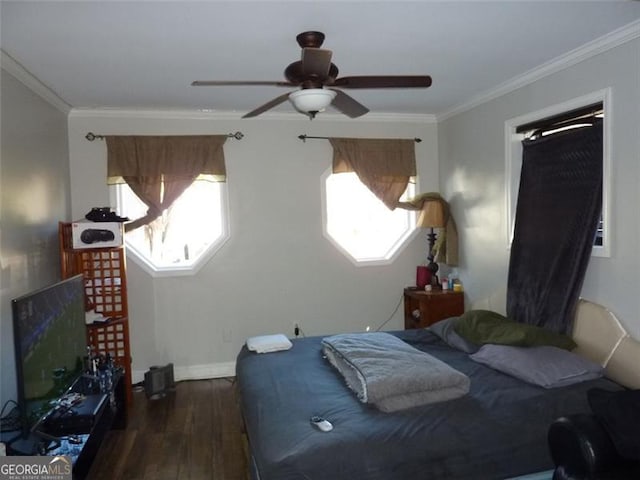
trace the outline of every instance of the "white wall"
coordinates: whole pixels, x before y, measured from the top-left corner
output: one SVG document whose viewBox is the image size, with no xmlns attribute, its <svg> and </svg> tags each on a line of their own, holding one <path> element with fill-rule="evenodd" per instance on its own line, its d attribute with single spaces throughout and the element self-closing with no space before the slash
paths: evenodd
<svg viewBox="0 0 640 480">
<path fill-rule="evenodd" d="M 364 330 L 367 325 L 378 326 L 390 317 L 401 299 L 403 287 L 415 283 L 415 266 L 424 260 L 426 236 L 417 235 L 399 257 L 389 266 L 356 267 L 323 237 L 321 219 L 321 174 L 330 167 L 332 151 L 328 141 L 310 139 L 305 143 L 297 138 L 299 134 L 341 136 L 407 138 L 421 137 L 423 142 L 416 144 L 420 191 L 438 190 L 437 133 L 435 123 L 411 121 L 387 121 L 353 120 L 327 114 L 311 122 L 300 114 L 272 119 L 226 120 L 203 115 L 171 113 L 80 111 L 70 113 L 69 134 L 73 218 L 81 218 L 91 207 L 111 204 L 106 184 L 106 147 L 103 141 L 88 142 L 84 137 L 88 131 L 101 134 L 223 134 L 239 130 L 246 136 L 240 141 L 229 139 L 224 147 L 227 165 L 231 237 L 218 253 L 194 276 L 165 278 L 152 278 L 132 261 L 128 262 L 129 302 L 133 368 L 138 375 L 152 365 L 174 362 L 177 376 L 192 377 L 233 373 L 233 361 L 247 336 L 281 332 L 292 336 L 293 323 L 298 322 L 306 335 Z M 402 329 L 403 310 L 402 305 L 385 328 Z"/>
<path fill-rule="evenodd" d="M 0 363 L 1 390 L 0 395 L 2 405 L 9 399 L 16 400 L 16 386 L 11 305 L 11 299 L 60 280 L 57 229 L 59 220 L 70 220 L 70 198 L 68 152 L 67 147 L 67 115 L 44 100 L 3 69 L 0 77 L 1 115 L 0 190 Z"/>
<path fill-rule="evenodd" d="M 612 257 L 592 259 L 583 292 L 585 297 L 609 306 L 636 338 L 640 338 L 639 302 L 640 256 L 637 251 L 640 222 L 637 215 L 640 146 L 640 40 L 632 41 L 436 124 L 425 121 L 344 120 L 327 115 L 310 122 L 301 116 L 243 120 L 170 112 L 73 111 L 68 120 L 68 138 L 64 115 L 3 72 L 2 81 L 2 164 L 0 217 L 2 389 L 3 400 L 14 394 L 13 355 L 9 298 L 58 279 L 56 228 L 58 219 L 80 218 L 93 206 L 110 205 L 106 177 L 106 150 L 103 141 L 88 142 L 83 136 L 89 131 L 99 134 L 201 134 L 243 131 L 245 139 L 226 143 L 232 237 L 198 274 L 189 277 L 153 278 L 129 261 L 129 279 L 133 369 L 139 373 L 156 364 L 175 362 L 178 376 L 192 377 L 231 373 L 235 357 L 246 336 L 275 332 L 291 333 L 292 324 L 297 321 L 308 335 L 360 330 L 381 324 L 391 315 L 401 299 L 403 286 L 414 283 L 415 265 L 424 260 L 424 235 L 417 235 L 392 265 L 357 268 L 321 235 L 320 175 L 330 166 L 331 150 L 327 141 L 298 141 L 298 134 L 343 136 L 423 138 L 416 148 L 421 192 L 440 189 L 451 202 L 460 233 L 461 273 L 468 305 L 505 289 L 509 255 L 505 227 L 504 121 L 611 86 L 613 94 L 612 185 Z M 385 328 L 402 328 L 402 306 Z M 67 138 L 69 143 L 70 185 L 68 179 Z M 71 192 L 71 216 L 69 212 L 68 188 Z"/>
<path fill-rule="evenodd" d="M 609 307 L 635 338 L 640 338 L 640 254 L 638 250 L 640 221 L 638 188 L 640 176 L 640 40 L 635 39 L 526 86 L 439 123 L 440 178 L 444 196 L 450 199 L 460 232 L 461 244 L 461 272 L 469 300 L 473 303 L 506 288 L 509 255 L 506 231 L 504 123 L 509 119 L 528 114 L 608 87 L 612 88 L 612 116 L 606 120 L 612 122 L 611 157 L 612 170 L 611 187 L 611 209 L 612 249 L 610 258 L 592 257 L 581 296 Z"/>
</svg>

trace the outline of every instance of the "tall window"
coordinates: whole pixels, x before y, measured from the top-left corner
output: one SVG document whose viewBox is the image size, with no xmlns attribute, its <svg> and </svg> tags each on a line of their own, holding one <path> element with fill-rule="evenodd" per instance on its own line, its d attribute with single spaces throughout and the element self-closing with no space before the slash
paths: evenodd
<svg viewBox="0 0 640 480">
<path fill-rule="evenodd" d="M 330 169 L 323 175 L 324 211 L 324 221 L 323 230 L 325 235 L 338 249 L 355 263 L 360 265 L 388 263 L 406 242 L 415 229 L 415 212 L 398 208 L 392 211 L 383 204 L 359 179 L 355 173 L 346 173 L 332 174 Z M 415 183 L 410 182 L 401 200 L 413 196 L 415 192 Z"/>
<path fill-rule="evenodd" d="M 602 208 L 601 217 L 593 243 L 592 256 L 610 256 L 611 232 L 609 225 L 610 158 L 609 151 L 610 138 L 611 132 L 609 123 L 611 103 L 611 94 L 610 89 L 605 89 L 546 109 L 509 120 L 505 124 L 506 148 L 506 171 L 507 187 L 506 191 L 508 220 L 507 227 L 508 246 L 512 240 L 522 161 L 522 140 L 534 134 L 540 136 L 548 135 L 558 131 L 558 129 L 571 128 L 590 116 L 599 118 L 603 120 L 603 151 L 602 166 L 603 170 L 602 199 Z M 560 123 L 554 127 L 553 122 Z"/>
</svg>

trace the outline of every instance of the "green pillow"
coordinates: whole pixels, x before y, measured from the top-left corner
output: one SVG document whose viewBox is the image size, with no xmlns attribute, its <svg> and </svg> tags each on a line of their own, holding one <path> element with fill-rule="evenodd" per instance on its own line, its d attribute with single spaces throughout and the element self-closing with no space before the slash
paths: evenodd
<svg viewBox="0 0 640 480">
<path fill-rule="evenodd" d="M 496 312 L 485 310 L 472 310 L 466 312 L 457 319 L 454 329 L 459 335 L 468 341 L 478 345 L 491 344 L 518 346 L 553 346 L 567 350 L 571 350 L 577 346 L 570 337 L 540 327 L 513 321 Z"/>
</svg>

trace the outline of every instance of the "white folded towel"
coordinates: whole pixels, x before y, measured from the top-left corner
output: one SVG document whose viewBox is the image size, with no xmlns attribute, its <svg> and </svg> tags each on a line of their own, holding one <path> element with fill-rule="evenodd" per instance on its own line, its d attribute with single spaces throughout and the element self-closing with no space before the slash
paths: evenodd
<svg viewBox="0 0 640 480">
<path fill-rule="evenodd" d="M 251 337 L 247 339 L 246 344 L 249 350 L 259 353 L 265 353 L 291 349 L 292 345 L 291 341 L 283 334 L 275 334 L 273 335 L 267 335 Z"/>
</svg>

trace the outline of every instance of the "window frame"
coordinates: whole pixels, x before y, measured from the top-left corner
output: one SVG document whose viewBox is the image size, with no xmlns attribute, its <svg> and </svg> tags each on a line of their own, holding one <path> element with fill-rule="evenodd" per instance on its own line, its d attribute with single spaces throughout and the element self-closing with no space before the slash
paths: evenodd
<svg viewBox="0 0 640 480">
<path fill-rule="evenodd" d="M 320 180 L 321 199 L 322 221 L 322 232 L 324 237 L 343 255 L 350 260 L 354 266 L 359 267 L 382 266 L 392 264 L 400 254 L 415 237 L 418 233 L 419 228 L 415 225 L 417 217 L 416 212 L 408 210 L 409 218 L 409 229 L 405 235 L 398 239 L 390 250 L 391 254 L 383 258 L 375 258 L 358 260 L 334 238 L 330 234 L 328 231 L 327 193 L 326 184 L 327 179 L 333 174 L 331 166 L 322 173 Z M 417 187 L 417 176 L 414 181 L 409 182 Z"/>
<path fill-rule="evenodd" d="M 505 185 L 506 241 L 507 249 L 510 249 L 514 231 L 516 207 L 519 189 L 519 183 L 522 164 L 522 142 L 524 134 L 515 133 L 518 126 L 534 122 L 593 104 L 602 102 L 604 114 L 603 125 L 603 168 L 602 201 L 603 234 L 601 246 L 593 245 L 591 256 L 596 257 L 611 257 L 612 232 L 611 213 L 611 160 L 610 149 L 611 141 L 612 95 L 611 88 L 607 88 L 533 112 L 507 120 L 504 127 L 505 145 Z"/>
<path fill-rule="evenodd" d="M 217 182 L 220 189 L 220 210 L 222 222 L 221 223 L 222 228 L 220 236 L 200 254 L 200 256 L 189 265 L 165 266 L 158 266 L 149 261 L 135 246 L 127 242 L 127 234 L 124 235 L 124 242 L 126 246 L 127 257 L 153 277 L 163 278 L 162 277 L 186 276 L 195 275 L 202 269 L 230 238 L 230 221 L 228 203 L 228 188 L 226 182 Z M 116 206 L 117 211 L 120 204 L 120 184 L 109 185 L 109 191 L 111 204 Z"/>
</svg>

